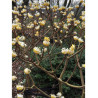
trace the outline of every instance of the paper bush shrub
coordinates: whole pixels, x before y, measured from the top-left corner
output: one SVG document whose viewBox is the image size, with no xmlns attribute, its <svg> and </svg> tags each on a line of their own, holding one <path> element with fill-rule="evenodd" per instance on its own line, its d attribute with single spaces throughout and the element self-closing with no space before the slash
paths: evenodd
<svg viewBox="0 0 98 98">
<path fill-rule="evenodd" d="M 12 10 L 12 60 L 13 66 L 12 75 L 13 94 L 14 92 L 13 98 L 16 96 L 18 98 L 25 98 L 24 92 L 27 90 L 33 89 L 37 89 L 39 93 L 40 93 L 46 96 L 46 98 L 85 98 L 85 74 L 84 70 L 85 66 L 85 53 L 84 55 L 85 49 L 85 10 L 84 12 L 85 4 L 83 0 L 81 0 L 78 4 L 73 7 L 67 6 L 62 6 L 60 7 L 57 5 L 50 6 L 50 2 L 46 0 L 41 3 L 43 4 L 36 3 L 29 1 L 27 7 L 22 1 L 22 5 L 14 6 Z M 41 88 L 45 87 L 46 88 L 53 88 L 54 84 L 55 86 L 55 91 L 50 91 L 50 92 L 42 90 Z M 74 91 L 79 92 L 79 94 L 75 95 Z M 32 98 L 31 94 L 30 96 L 26 97 L 27 98 Z M 14 3 L 18 3 L 17 2 L 13 0 Z M 19 64 L 16 67 L 15 64 Z"/>
</svg>

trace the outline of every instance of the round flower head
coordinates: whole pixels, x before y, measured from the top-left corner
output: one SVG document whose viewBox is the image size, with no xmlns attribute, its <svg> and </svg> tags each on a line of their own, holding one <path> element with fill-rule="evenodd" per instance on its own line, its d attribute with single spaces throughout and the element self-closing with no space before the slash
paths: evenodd
<svg viewBox="0 0 98 98">
<path fill-rule="evenodd" d="M 16 27 L 17 30 L 21 30 L 22 28 L 19 26 Z"/>
<path fill-rule="evenodd" d="M 27 46 L 24 42 L 18 41 L 18 44 L 23 48 Z"/>
<path fill-rule="evenodd" d="M 44 37 L 44 41 L 50 41 L 50 38 L 48 37 Z"/>
<path fill-rule="evenodd" d="M 61 97 L 62 93 L 61 95 L 61 92 L 58 92 L 57 95 L 57 97 Z"/>
<path fill-rule="evenodd" d="M 62 54 L 68 54 L 69 53 L 69 49 L 68 48 L 66 49 L 67 48 L 62 48 L 61 50 Z"/>
<path fill-rule="evenodd" d="M 31 18 L 33 18 L 33 15 L 29 13 L 28 12 L 28 17 Z"/>
<path fill-rule="evenodd" d="M 21 91 L 22 90 L 24 89 L 24 86 L 22 85 L 16 85 L 16 89 Z"/>
<path fill-rule="evenodd" d="M 27 8 L 26 4 L 25 6 L 24 4 L 24 8 Z"/>
<path fill-rule="evenodd" d="M 79 20 L 75 20 L 74 22 L 74 26 L 76 26 L 81 23 L 80 22 Z"/>
<path fill-rule="evenodd" d="M 35 14 L 36 17 L 40 16 L 40 14 L 41 13 L 37 12 Z"/>
<path fill-rule="evenodd" d="M 38 26 L 35 27 L 36 30 L 39 30 L 40 28 L 39 24 Z"/>
<path fill-rule="evenodd" d="M 42 20 L 41 16 L 39 19 L 40 20 Z"/>
<path fill-rule="evenodd" d="M 60 33 L 63 33 L 63 30 L 60 30 Z"/>
<path fill-rule="evenodd" d="M 21 13 L 25 13 L 27 10 L 26 9 L 22 9 L 21 12 Z"/>
<path fill-rule="evenodd" d="M 40 54 L 41 52 L 40 48 L 36 47 L 35 48 L 34 46 L 33 51 L 35 54 Z"/>
<path fill-rule="evenodd" d="M 76 36 L 73 37 L 74 40 L 78 40 L 78 37 Z"/>
<path fill-rule="evenodd" d="M 66 31 L 68 28 L 67 24 L 64 24 L 63 27 Z"/>
<path fill-rule="evenodd" d="M 35 36 L 39 36 L 39 31 L 36 31 Z"/>
<path fill-rule="evenodd" d="M 39 22 L 41 26 L 44 26 L 46 22 L 44 19 L 43 21 L 41 21 Z"/>
<path fill-rule="evenodd" d="M 17 98 L 23 98 L 23 95 L 21 94 L 17 94 Z"/>
<path fill-rule="evenodd" d="M 50 44 L 50 42 L 48 41 L 43 41 L 43 45 L 45 46 L 49 46 Z"/>
<path fill-rule="evenodd" d="M 27 68 L 25 68 L 24 71 L 25 74 L 30 74 L 31 70 Z"/>
<path fill-rule="evenodd" d="M 37 23 L 36 19 L 35 21 L 34 19 L 34 25 L 38 24 Z"/>
<path fill-rule="evenodd" d="M 84 42 L 83 39 L 80 38 L 78 39 L 79 43 L 83 43 Z"/>
<path fill-rule="evenodd" d="M 14 81 L 18 78 L 15 76 L 16 75 L 12 76 L 12 81 Z"/>
</svg>

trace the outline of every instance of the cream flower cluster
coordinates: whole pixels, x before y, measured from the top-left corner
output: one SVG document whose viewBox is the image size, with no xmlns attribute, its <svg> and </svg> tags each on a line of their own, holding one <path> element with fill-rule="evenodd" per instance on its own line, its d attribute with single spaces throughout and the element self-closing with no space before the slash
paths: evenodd
<svg viewBox="0 0 98 98">
<path fill-rule="evenodd" d="M 41 54 L 41 51 L 39 47 L 34 47 L 33 50 L 34 53 L 37 54 Z"/>
<path fill-rule="evenodd" d="M 54 26 L 59 29 L 60 27 L 58 23 L 56 22 L 54 22 Z"/>
<path fill-rule="evenodd" d="M 28 13 L 28 17 L 31 18 L 33 18 L 33 15 L 30 13 Z"/>
<path fill-rule="evenodd" d="M 21 30 L 22 29 L 21 24 L 17 18 L 15 21 L 14 19 L 12 26 L 12 30 L 17 29 L 17 30 Z"/>
<path fill-rule="evenodd" d="M 75 49 L 75 45 L 73 43 L 72 45 L 69 49 L 67 48 L 62 48 L 61 51 L 62 54 L 69 54 L 69 55 L 73 54 Z"/>
<path fill-rule="evenodd" d="M 40 16 L 40 13 L 37 11 L 36 10 L 35 16 L 38 17 Z"/>
<path fill-rule="evenodd" d="M 27 68 L 25 68 L 24 71 L 25 74 L 30 74 L 31 70 Z"/>
<path fill-rule="evenodd" d="M 46 23 L 46 21 L 44 20 L 40 21 L 39 20 L 39 24 L 42 26 L 44 26 Z"/>
<path fill-rule="evenodd" d="M 80 24 L 80 21 L 78 20 L 74 20 L 74 26 L 78 26 L 76 25 Z"/>
<path fill-rule="evenodd" d="M 25 43 L 26 42 L 22 42 L 25 40 L 25 36 L 17 36 L 17 37 L 12 39 L 12 45 L 15 45 L 17 43 L 23 48 L 27 46 Z"/>
<path fill-rule="evenodd" d="M 18 80 L 17 79 L 17 78 L 14 74 L 12 77 L 12 81 Z"/>
<path fill-rule="evenodd" d="M 50 38 L 48 37 L 44 37 L 43 45 L 45 46 L 49 46 L 50 44 Z"/>
<path fill-rule="evenodd" d="M 51 98 L 64 98 L 64 96 L 62 96 L 61 92 L 59 92 L 55 95 L 56 94 L 51 94 Z"/>
<path fill-rule="evenodd" d="M 30 22 L 31 23 L 27 24 L 27 28 L 29 28 L 30 29 L 34 27 L 34 23 Z"/>
<path fill-rule="evenodd" d="M 24 89 L 24 86 L 22 85 L 16 85 L 16 89 L 20 91 Z"/>
<path fill-rule="evenodd" d="M 74 41 L 75 40 L 78 40 L 79 43 L 83 43 L 84 42 L 83 39 L 76 36 L 73 36 Z"/>
</svg>

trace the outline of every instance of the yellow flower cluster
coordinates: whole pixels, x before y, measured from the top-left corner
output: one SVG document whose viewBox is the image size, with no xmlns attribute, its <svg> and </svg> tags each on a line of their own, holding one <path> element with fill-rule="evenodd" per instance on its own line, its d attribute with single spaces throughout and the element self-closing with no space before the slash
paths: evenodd
<svg viewBox="0 0 98 98">
<path fill-rule="evenodd" d="M 44 37 L 43 45 L 45 46 L 49 46 L 50 44 L 50 38 L 48 37 Z"/>
<path fill-rule="evenodd" d="M 80 24 L 80 21 L 78 20 L 74 20 L 74 26 L 78 26 L 76 25 Z"/>
<path fill-rule="evenodd" d="M 24 86 L 22 85 L 16 85 L 16 89 L 20 91 L 24 89 Z"/>
<path fill-rule="evenodd" d="M 17 78 L 14 74 L 12 77 L 12 81 L 15 81 Z"/>
<path fill-rule="evenodd" d="M 39 20 L 39 24 L 42 26 L 44 26 L 46 23 L 46 21 L 44 20 L 40 21 Z"/>
<path fill-rule="evenodd" d="M 37 36 L 39 36 L 39 31 L 36 31 L 35 36 L 39 37 Z"/>
<path fill-rule="evenodd" d="M 56 22 L 54 22 L 54 26 L 59 29 L 60 27 L 58 23 Z"/>
<path fill-rule="evenodd" d="M 72 46 L 68 49 L 69 48 L 65 49 L 67 48 L 62 48 L 61 50 L 62 54 L 69 54 L 69 55 L 73 54 L 75 49 L 75 45 L 73 43 Z"/>
<path fill-rule="evenodd" d="M 39 17 L 40 15 L 41 14 L 37 11 L 35 14 L 36 17 Z"/>
<path fill-rule="evenodd" d="M 78 40 L 79 43 L 83 43 L 84 42 L 83 39 L 76 36 L 73 36 L 74 41 L 75 40 Z"/>
<path fill-rule="evenodd" d="M 32 27 L 33 29 L 34 25 L 31 21 L 27 26 L 27 28 L 31 29 Z"/>
<path fill-rule="evenodd" d="M 21 12 L 22 14 L 27 12 L 27 10 L 26 9 L 22 9 Z"/>
<path fill-rule="evenodd" d="M 45 6 L 49 6 L 51 4 L 48 2 L 44 2 L 43 5 Z"/>
<path fill-rule="evenodd" d="M 19 22 L 15 22 L 17 23 L 13 23 L 12 26 L 12 30 L 17 29 L 17 30 L 21 30 L 22 28 L 21 27 L 21 23 Z M 17 20 L 16 19 L 16 21 L 17 21 Z"/>
<path fill-rule="evenodd" d="M 31 70 L 27 68 L 25 68 L 24 71 L 25 74 L 30 74 Z"/>
<path fill-rule="evenodd" d="M 41 51 L 39 47 L 35 47 L 34 46 L 33 51 L 35 54 L 40 54 L 41 52 Z"/>
<path fill-rule="evenodd" d="M 12 43 L 12 45 L 15 45 L 17 43 L 23 48 L 27 46 L 23 41 L 25 40 L 25 36 L 18 36 L 15 38 L 13 38 Z"/>
<path fill-rule="evenodd" d="M 63 7 L 62 5 L 58 10 L 60 11 L 65 9 L 64 5 Z"/>
<path fill-rule="evenodd" d="M 33 15 L 30 13 L 28 13 L 28 17 L 31 18 L 33 18 Z"/>
</svg>

